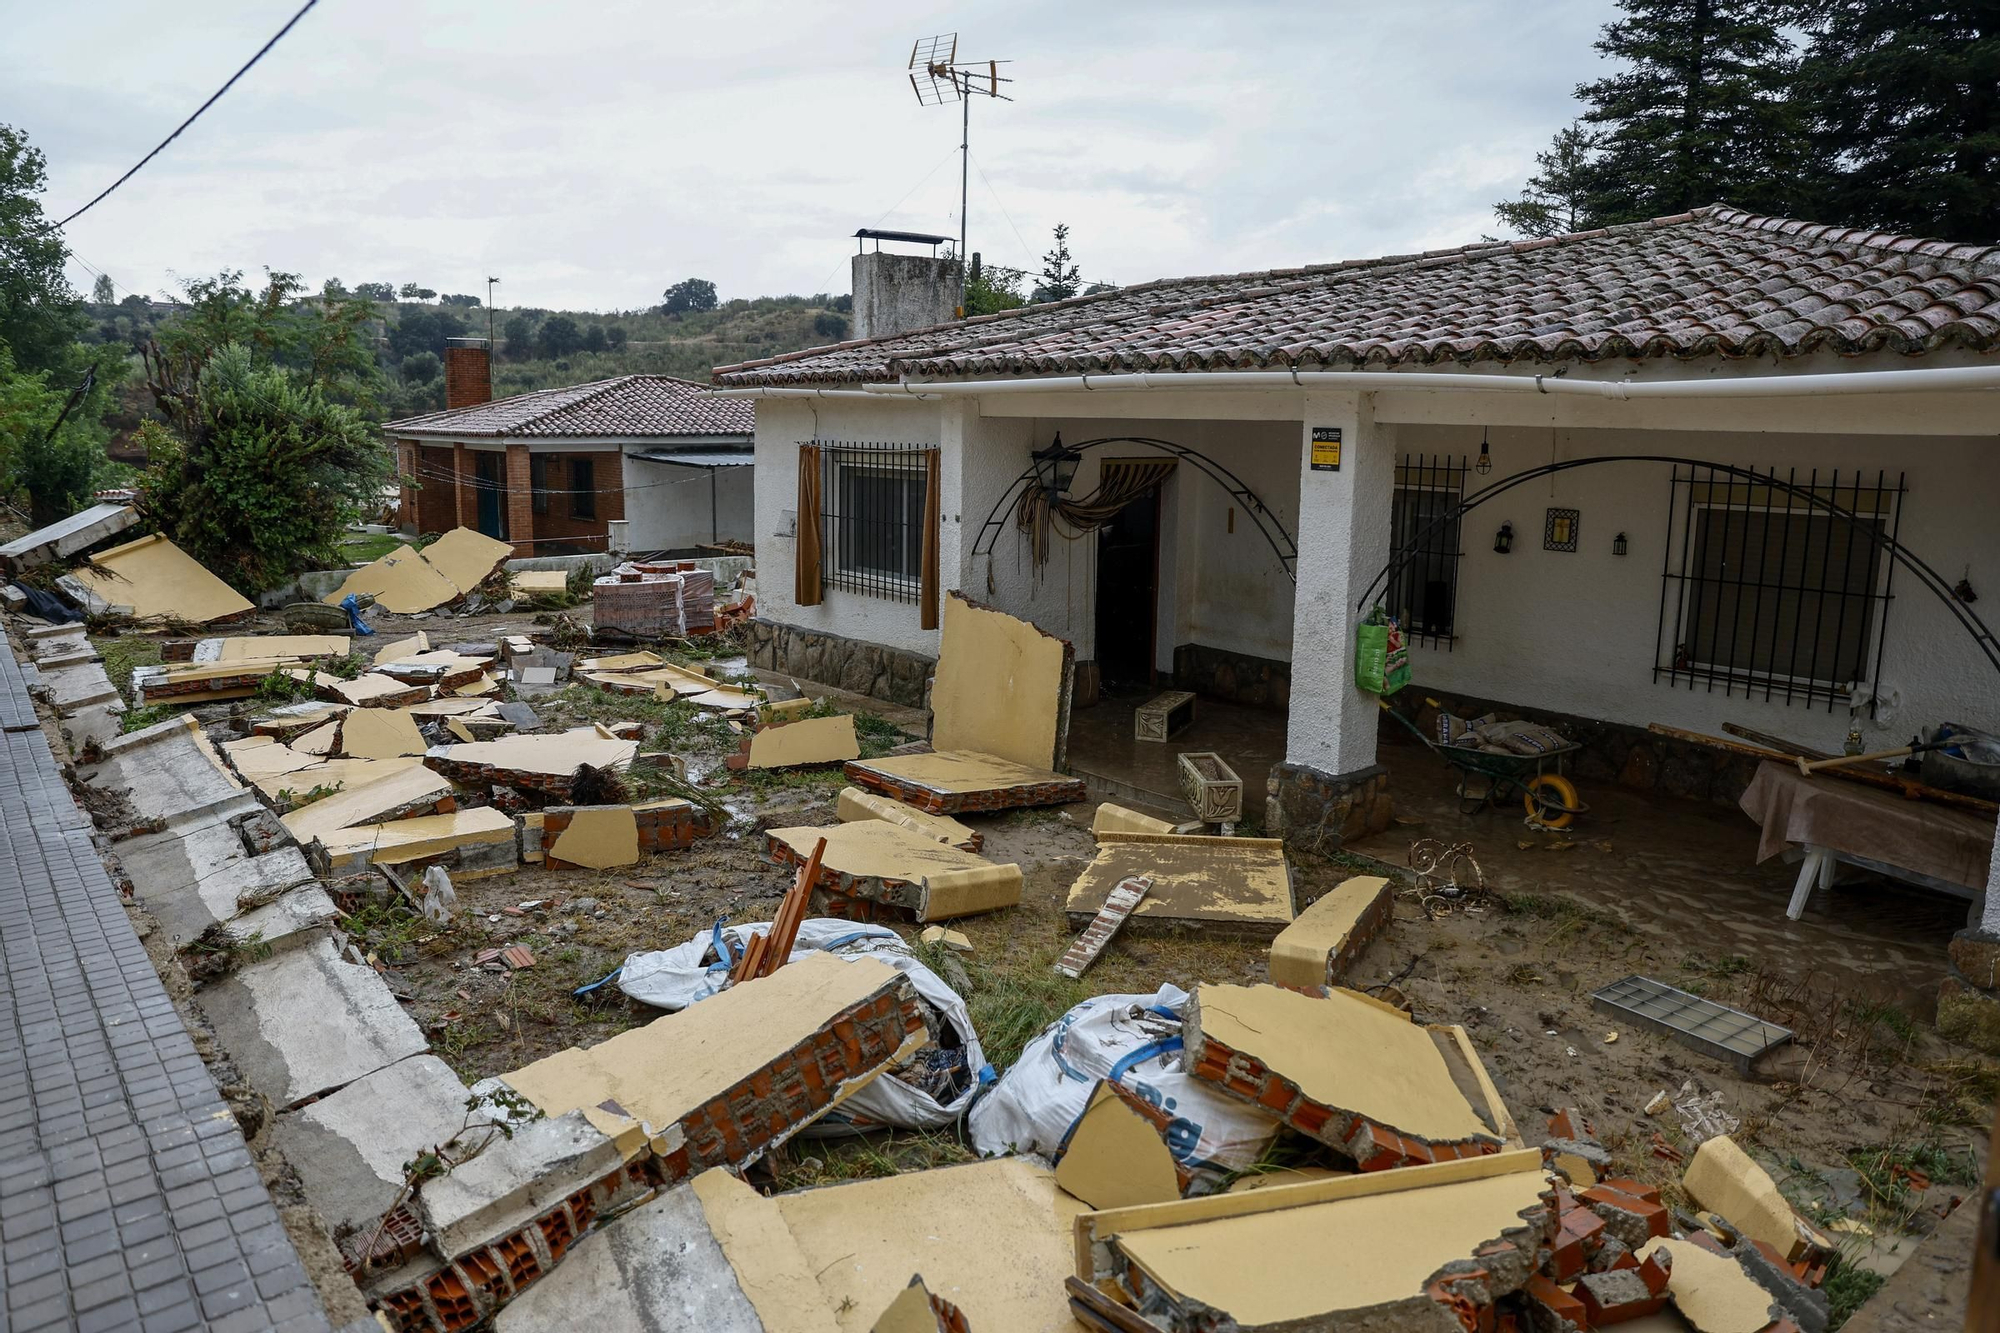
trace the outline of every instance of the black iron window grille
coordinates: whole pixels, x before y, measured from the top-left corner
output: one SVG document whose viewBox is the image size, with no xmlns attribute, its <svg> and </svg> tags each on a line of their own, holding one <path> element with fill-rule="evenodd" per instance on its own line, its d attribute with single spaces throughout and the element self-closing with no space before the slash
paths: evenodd
<svg viewBox="0 0 2000 1333">
<path fill-rule="evenodd" d="M 532 512 L 538 515 L 549 513 L 548 479 L 549 456 L 545 454 L 530 454 L 530 483 Z"/>
<path fill-rule="evenodd" d="M 1396 559 L 1404 560 L 1386 594 L 1385 605 L 1403 627 L 1406 640 L 1451 649 L 1455 640 L 1455 606 L 1459 564 L 1462 553 L 1460 518 L 1452 516 L 1462 501 L 1467 462 L 1463 456 L 1453 459 L 1443 455 L 1405 454 L 1397 466 L 1393 499 L 1391 543 Z"/>
<path fill-rule="evenodd" d="M 822 445 L 822 517 L 824 585 L 891 600 L 916 602 L 920 595 L 927 465 L 935 451 L 921 446 L 881 444 Z"/>
<path fill-rule="evenodd" d="M 574 457 L 570 464 L 570 472 L 572 492 L 570 498 L 570 517 L 581 519 L 595 519 L 597 510 L 594 480 L 594 460 L 584 457 Z"/>
<path fill-rule="evenodd" d="M 1788 470 L 1782 479 L 1774 468 L 1755 481 L 1702 466 L 1674 466 L 1654 680 L 1783 702 L 1824 703 L 1829 712 L 1846 703 L 1874 711 L 1895 565 L 1885 544 L 1897 541 L 1905 477 L 1854 473 Z"/>
</svg>

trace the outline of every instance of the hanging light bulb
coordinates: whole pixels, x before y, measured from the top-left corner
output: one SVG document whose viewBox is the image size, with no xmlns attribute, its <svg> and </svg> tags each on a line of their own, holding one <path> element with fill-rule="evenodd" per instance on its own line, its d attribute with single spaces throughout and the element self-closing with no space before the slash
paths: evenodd
<svg viewBox="0 0 2000 1333">
<path fill-rule="evenodd" d="M 1490 474 L 1493 466 L 1487 436 L 1486 428 L 1482 428 L 1482 434 L 1481 451 L 1474 466 L 1477 473 L 1481 475 Z"/>
</svg>

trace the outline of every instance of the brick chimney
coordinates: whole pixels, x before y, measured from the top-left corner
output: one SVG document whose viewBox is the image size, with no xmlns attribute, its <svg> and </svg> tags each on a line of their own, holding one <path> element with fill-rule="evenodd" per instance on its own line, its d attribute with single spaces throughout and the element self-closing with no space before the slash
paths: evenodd
<svg viewBox="0 0 2000 1333">
<path fill-rule="evenodd" d="M 447 410 L 487 403 L 492 400 L 489 339 L 474 337 L 455 337 L 447 339 L 444 362 Z"/>
</svg>

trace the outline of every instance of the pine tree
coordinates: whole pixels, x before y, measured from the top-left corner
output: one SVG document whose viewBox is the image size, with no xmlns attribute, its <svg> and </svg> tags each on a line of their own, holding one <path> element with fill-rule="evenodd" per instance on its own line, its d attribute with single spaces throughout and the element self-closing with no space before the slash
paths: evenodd
<svg viewBox="0 0 2000 1333">
<path fill-rule="evenodd" d="M 1536 155 L 1539 172 L 1530 178 L 1518 199 L 1494 204 L 1498 219 L 1524 238 L 1544 238 L 1583 230 L 1592 225 L 1587 208 L 1590 168 L 1604 136 L 1577 122 L 1558 132 L 1549 149 Z"/>
<path fill-rule="evenodd" d="M 1780 28 L 1790 12 L 1783 0 L 1619 0 L 1625 17 L 1604 27 L 1595 49 L 1628 66 L 1614 75 L 1577 88 L 1577 96 L 1590 107 L 1583 120 L 1605 131 L 1602 153 L 1588 166 L 1586 210 L 1593 225 L 1643 220 L 1721 201 L 1771 214 L 1793 211 L 1804 201 L 1809 153 L 1804 119 L 1789 97 L 1799 57 Z"/>
<path fill-rule="evenodd" d="M 1073 261 L 1067 244 L 1068 224 L 1059 223 L 1054 226 L 1054 248 L 1045 254 L 1039 280 L 1032 294 L 1032 300 L 1036 302 L 1061 300 L 1077 295 L 1082 285 L 1079 268 Z"/>
<path fill-rule="evenodd" d="M 1916 0 L 1828 0 L 1815 26 L 1801 87 L 1812 103 L 1819 143 L 1836 168 L 1826 219 L 1966 242 L 1989 243 L 2000 237 L 2000 11 L 1991 2 L 1921 3 Z"/>
</svg>

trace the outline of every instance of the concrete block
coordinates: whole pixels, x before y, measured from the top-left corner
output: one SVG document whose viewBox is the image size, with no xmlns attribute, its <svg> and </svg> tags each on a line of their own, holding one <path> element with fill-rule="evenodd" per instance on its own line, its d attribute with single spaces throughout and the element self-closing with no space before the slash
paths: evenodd
<svg viewBox="0 0 2000 1333">
<path fill-rule="evenodd" d="M 423 1035 L 372 968 L 342 960 L 331 939 L 325 938 L 230 974 L 201 992 L 201 1004 L 220 1040 L 250 1084 L 282 1109 L 344 1086 L 394 1062 L 428 1049 Z"/>
<path fill-rule="evenodd" d="M 58 667 L 38 663 L 43 672 L 41 691 L 52 706 L 62 712 L 85 706 L 120 699 L 120 695 L 101 665 L 94 662 L 84 662 L 78 664 Z"/>
<path fill-rule="evenodd" d="M 277 1117 L 272 1131 L 277 1146 L 298 1173 L 313 1207 L 338 1235 L 354 1228 L 373 1227 L 395 1202 L 404 1181 L 403 1166 L 420 1153 L 447 1141 L 465 1121 L 467 1090 L 444 1062 L 430 1055 L 415 1055 L 384 1067 L 303 1108 Z"/>
<path fill-rule="evenodd" d="M 623 1170 L 627 1162 L 618 1144 L 591 1124 L 581 1110 L 533 1121 L 514 1129 L 511 1138 L 499 1137 L 476 1156 L 424 1185 L 417 1202 L 417 1214 L 432 1235 L 431 1245 L 441 1254 L 452 1259 L 520 1228 L 573 1193 Z"/>
<path fill-rule="evenodd" d="M 273 953 L 299 947 L 317 939 L 340 915 L 329 896 L 316 882 L 293 889 L 267 904 L 251 909 L 225 923 L 228 936 L 235 944 Z"/>
<path fill-rule="evenodd" d="M 193 719 L 182 717 L 124 735 L 102 745 L 103 759 L 91 770 L 79 775 L 89 784 L 109 789 L 123 789 L 141 819 L 193 813 L 245 795 L 243 786 L 228 772 L 219 756 Z M 248 800 L 236 813 L 255 808 L 255 800 Z"/>
<path fill-rule="evenodd" d="M 119 861 L 137 896 L 169 938 L 187 942 L 218 922 L 231 920 L 244 910 L 272 902 L 292 888 L 311 883 L 315 876 L 295 846 L 255 857 L 247 855 L 240 838 L 224 819 L 213 818 L 124 841 L 116 847 Z"/>
<path fill-rule="evenodd" d="M 1349 969 L 1392 915 L 1395 888 L 1387 878 L 1376 876 L 1357 876 L 1348 879 L 1312 904 L 1275 938 L 1270 951 L 1269 974 L 1273 984 L 1307 990 L 1342 983 Z"/>
<path fill-rule="evenodd" d="M 61 720 L 61 728 L 68 738 L 72 755 L 81 754 L 93 747 L 100 747 L 121 734 L 127 708 L 122 700 L 109 700 L 81 707 Z"/>
</svg>

